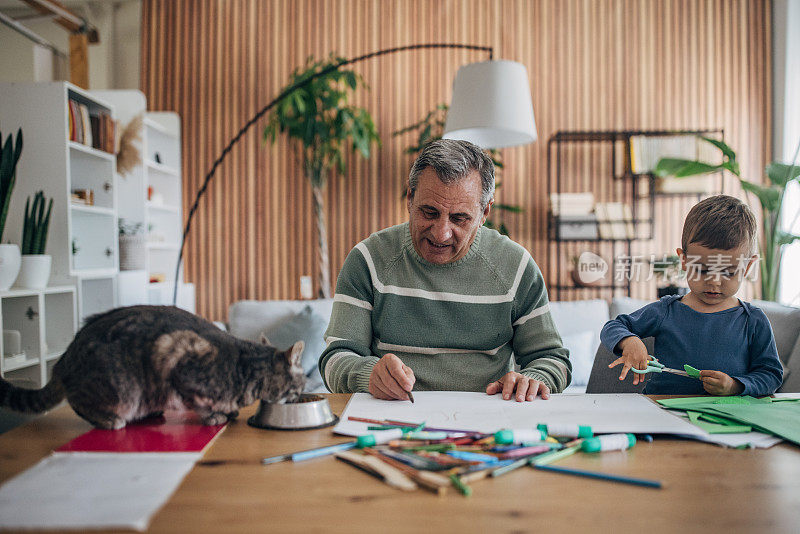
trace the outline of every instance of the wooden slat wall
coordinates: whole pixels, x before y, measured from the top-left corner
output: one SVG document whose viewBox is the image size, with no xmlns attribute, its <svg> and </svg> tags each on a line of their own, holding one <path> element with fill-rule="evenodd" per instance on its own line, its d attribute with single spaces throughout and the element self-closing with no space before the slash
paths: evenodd
<svg viewBox="0 0 800 534">
<path fill-rule="evenodd" d="M 495 58 L 519 61 L 529 69 L 539 142 L 502 151 L 506 168 L 498 200 L 523 205 L 526 213 L 504 217 L 515 239 L 528 248 L 551 280 L 555 264 L 546 236 L 546 140 L 557 130 L 724 128 L 728 142 L 737 149 L 745 176 L 759 177 L 769 153 L 771 69 L 769 1 L 732 0 L 143 0 L 142 48 L 142 85 L 152 110 L 176 110 L 183 118 L 184 213 L 212 163 L 240 127 L 284 86 L 291 71 L 310 55 L 321 57 L 333 52 L 346 58 L 389 47 L 428 42 L 454 42 L 494 46 Z M 261 145 L 262 124 L 242 140 L 219 170 L 197 215 L 187 247 L 186 279 L 197 284 L 198 313 L 212 319 L 225 319 L 229 304 L 240 299 L 298 299 L 300 275 L 315 275 L 315 238 L 310 189 L 283 138 L 275 146 Z M 347 176 L 330 181 L 327 193 L 332 280 L 351 247 L 374 231 L 407 219 L 400 192 L 411 161 L 402 151 L 414 137 L 392 137 L 390 132 L 417 120 L 438 103 L 449 101 L 452 80 L 460 64 L 486 59 L 484 53 L 455 50 L 430 50 L 399 53 L 355 65 L 372 89 L 356 96 L 356 103 L 371 110 L 384 143 L 369 161 L 350 157 Z M 659 253 L 675 249 L 689 201 L 660 201 L 658 240 L 640 245 L 641 253 Z M 565 177 L 563 190 L 584 190 L 593 162 L 585 161 L 586 174 Z M 740 194 L 737 184 L 729 177 L 726 191 Z M 576 293 L 568 298 L 586 298 L 592 295 Z"/>
</svg>

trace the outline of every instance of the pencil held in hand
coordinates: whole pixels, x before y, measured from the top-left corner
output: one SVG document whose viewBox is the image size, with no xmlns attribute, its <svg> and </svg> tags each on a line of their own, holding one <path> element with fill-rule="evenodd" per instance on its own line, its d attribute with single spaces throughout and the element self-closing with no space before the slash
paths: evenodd
<svg viewBox="0 0 800 534">
<path fill-rule="evenodd" d="M 414 403 L 414 398 L 410 390 L 407 392 L 408 398 L 411 402 L 412 403 Z"/>
</svg>

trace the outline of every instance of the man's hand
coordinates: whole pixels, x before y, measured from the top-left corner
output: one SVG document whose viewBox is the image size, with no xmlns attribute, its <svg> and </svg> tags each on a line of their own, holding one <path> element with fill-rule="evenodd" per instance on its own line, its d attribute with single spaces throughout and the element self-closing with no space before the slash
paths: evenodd
<svg viewBox="0 0 800 534">
<path fill-rule="evenodd" d="M 631 336 L 624 339 L 618 343 L 617 348 L 622 351 L 622 356 L 613 361 L 608 367 L 612 368 L 622 363 L 624 364 L 619 379 L 624 380 L 631 368 L 634 368 L 642 370 L 646 368 L 649 357 L 647 349 L 641 339 L 636 336 Z M 645 381 L 645 374 L 633 373 L 633 386 Z"/>
<path fill-rule="evenodd" d="M 744 389 L 744 385 L 723 372 L 711 370 L 702 370 L 700 373 L 700 378 L 703 383 L 703 387 L 708 394 L 717 395 L 738 395 L 742 393 Z"/>
<path fill-rule="evenodd" d="M 515 394 L 517 402 L 528 401 L 534 400 L 539 393 L 544 400 L 549 399 L 550 390 L 543 382 L 533 379 L 516 372 L 509 372 L 500 379 L 489 384 L 486 389 L 487 395 L 493 395 L 502 391 L 503 400 L 509 400 Z"/>
<path fill-rule="evenodd" d="M 386 400 L 410 400 L 407 393 L 411 391 L 415 382 L 415 377 L 412 369 L 404 364 L 401 359 L 394 354 L 388 353 L 382 357 L 374 367 L 370 375 L 369 388 L 369 392 L 376 398 Z"/>
</svg>

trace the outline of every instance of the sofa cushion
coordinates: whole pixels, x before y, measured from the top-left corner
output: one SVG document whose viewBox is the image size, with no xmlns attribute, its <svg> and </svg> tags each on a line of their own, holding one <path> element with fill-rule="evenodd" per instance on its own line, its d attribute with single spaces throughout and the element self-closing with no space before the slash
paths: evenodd
<svg viewBox="0 0 800 534">
<path fill-rule="evenodd" d="M 570 349 L 570 358 L 573 368 L 573 379 L 570 386 L 582 386 L 586 384 L 590 373 L 595 352 L 600 343 L 599 333 L 603 326 L 609 319 L 608 304 L 605 300 L 596 299 L 594 300 L 570 301 L 550 301 L 550 309 L 551 315 L 565 347 Z M 587 338 L 583 334 L 591 332 L 587 356 L 584 344 Z M 573 349 L 577 347 L 578 351 L 573 354 Z"/>
<path fill-rule="evenodd" d="M 654 301 L 640 299 L 636 299 L 628 297 L 618 297 L 613 299 L 610 308 L 610 318 L 615 318 L 621 314 L 630 314 L 639 309 Z"/>
<path fill-rule="evenodd" d="M 784 365 L 784 381 L 781 387 L 778 391 L 783 393 L 790 392 L 795 393 L 800 392 L 800 336 L 798 336 L 793 349 L 787 361 Z"/>
<path fill-rule="evenodd" d="M 594 345 L 595 336 L 595 332 L 588 330 L 571 334 L 563 334 L 562 337 L 563 346 L 569 350 L 569 356 L 573 369 L 570 386 L 586 386 L 588 382 L 594 360 L 596 348 Z"/>
<path fill-rule="evenodd" d="M 281 350 L 287 350 L 296 342 L 302 340 L 305 344 L 301 361 L 303 369 L 308 379 L 306 384 L 305 391 L 314 391 L 319 390 L 323 383 L 318 367 L 318 361 L 325 347 L 324 338 L 324 333 L 328 325 L 329 317 L 323 318 L 312 310 L 310 306 L 306 306 L 302 311 L 289 316 L 265 329 L 263 333 L 268 339 L 270 344 Z"/>
<path fill-rule="evenodd" d="M 326 391 L 322 385 L 317 368 L 317 363 L 324 347 L 324 336 L 331 314 L 333 299 L 311 300 L 240 301 L 233 303 L 229 309 L 229 328 L 232 335 L 254 342 L 258 342 L 262 333 L 266 335 L 272 344 L 283 350 L 287 348 L 297 340 L 302 339 L 306 345 L 303 356 L 304 369 L 313 367 L 314 371 L 306 384 L 306 391 Z M 303 332 L 301 326 L 309 327 L 307 331 Z M 281 347 L 279 343 L 287 345 Z"/>
<path fill-rule="evenodd" d="M 761 309 L 767 317 L 772 327 L 778 353 L 781 360 L 785 367 L 789 360 L 800 334 L 800 308 L 786 306 L 775 302 L 759 300 L 752 300 L 751 304 Z"/>
<path fill-rule="evenodd" d="M 329 320 L 332 309 L 333 299 L 320 299 L 318 300 L 301 300 L 239 301 L 232 304 L 229 309 L 229 325 L 231 334 L 241 338 L 253 341 L 258 341 L 261 332 L 275 324 L 303 310 L 306 306 L 310 306 L 315 313 Z"/>
<path fill-rule="evenodd" d="M 571 301 L 553 301 L 549 303 L 551 315 L 561 336 L 576 334 L 587 331 L 594 332 L 592 350 L 595 351 L 600 342 L 599 334 L 603 326 L 609 319 L 609 307 L 607 301 L 600 299 L 593 300 Z"/>
</svg>

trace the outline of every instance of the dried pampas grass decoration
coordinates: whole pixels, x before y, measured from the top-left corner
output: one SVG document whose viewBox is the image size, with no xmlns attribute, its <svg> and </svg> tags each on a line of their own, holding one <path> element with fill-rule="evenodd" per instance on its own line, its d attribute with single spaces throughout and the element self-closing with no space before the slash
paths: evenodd
<svg viewBox="0 0 800 534">
<path fill-rule="evenodd" d="M 123 130 L 120 139 L 119 150 L 117 154 L 117 171 L 122 177 L 128 174 L 141 162 L 141 154 L 139 146 L 142 136 L 143 118 L 143 114 L 139 114 L 128 123 Z"/>
</svg>

